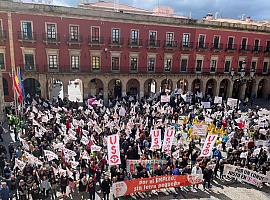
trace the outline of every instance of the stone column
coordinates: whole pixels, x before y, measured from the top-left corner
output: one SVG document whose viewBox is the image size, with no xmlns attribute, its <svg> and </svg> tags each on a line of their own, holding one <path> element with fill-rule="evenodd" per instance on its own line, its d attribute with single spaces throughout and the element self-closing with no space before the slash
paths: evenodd
<svg viewBox="0 0 270 200">
<path fill-rule="evenodd" d="M 68 87 L 69 81 L 65 80 L 63 80 L 63 94 L 64 98 L 67 97 L 68 97 Z"/>
<path fill-rule="evenodd" d="M 161 84 L 162 80 L 159 78 L 157 79 L 156 80 L 156 93 L 161 92 Z"/>
<path fill-rule="evenodd" d="M 221 81 L 219 80 L 217 80 L 217 83 L 214 89 L 214 93 L 213 91 L 214 95 L 215 96 L 219 96 L 220 85 Z"/>
<path fill-rule="evenodd" d="M 38 80 L 39 80 L 41 92 L 41 97 L 45 99 L 46 99 L 50 98 L 48 96 L 48 88 L 49 90 L 48 86 L 48 82 L 47 78 L 45 74 L 39 74 Z"/>
<path fill-rule="evenodd" d="M 252 97 L 257 98 L 258 82 L 254 81 L 253 82 L 252 88 L 251 99 Z"/>
<path fill-rule="evenodd" d="M 245 98 L 245 94 L 247 86 L 246 83 L 243 83 L 242 87 L 240 87 L 239 96 L 240 100 L 244 100 Z"/>
<path fill-rule="evenodd" d="M 227 97 L 230 98 L 232 97 L 233 88 L 234 82 L 230 81 L 228 85 L 227 92 Z"/>
<path fill-rule="evenodd" d="M 207 80 L 200 79 L 201 81 L 201 91 L 203 95 L 204 98 L 206 93 L 206 88 Z"/>
<path fill-rule="evenodd" d="M 4 107 L 5 109 L 4 98 L 3 85 L 3 81 L 2 72 L 0 68 L 0 121 L 1 123 L 4 119 Z"/>
<path fill-rule="evenodd" d="M 108 83 L 107 81 L 103 81 L 103 100 L 105 105 L 108 105 L 108 96 L 109 92 Z"/>
<path fill-rule="evenodd" d="M 192 79 L 188 79 L 188 91 L 191 92 L 192 92 L 193 79 L 192 81 Z"/>
<path fill-rule="evenodd" d="M 123 80 L 121 80 L 122 90 L 122 97 L 126 96 L 126 95 L 127 90 L 126 92 L 127 85 L 127 81 Z"/>
<path fill-rule="evenodd" d="M 144 82 L 142 79 L 140 82 L 140 90 L 139 97 L 140 99 L 144 97 Z"/>
</svg>

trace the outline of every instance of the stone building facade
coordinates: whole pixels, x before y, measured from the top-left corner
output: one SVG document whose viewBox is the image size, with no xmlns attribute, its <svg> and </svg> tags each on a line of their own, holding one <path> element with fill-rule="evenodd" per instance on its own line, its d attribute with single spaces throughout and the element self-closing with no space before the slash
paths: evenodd
<svg viewBox="0 0 270 200">
<path fill-rule="evenodd" d="M 45 98 L 50 98 L 54 96 L 53 91 L 58 83 L 63 90 L 63 96 L 68 96 L 70 82 L 75 80 L 85 99 L 92 95 L 102 94 L 105 100 L 112 96 L 134 95 L 138 97 L 149 96 L 151 92 L 158 92 L 166 89 L 173 90 L 181 88 L 183 92 L 192 91 L 215 96 L 242 98 L 269 98 L 270 90 L 269 66 L 270 62 L 270 28 L 267 24 L 257 23 L 251 21 L 225 20 L 209 18 L 198 20 L 175 16 L 158 16 L 153 13 L 133 10 L 115 10 L 88 8 L 83 7 L 75 8 L 46 5 L 28 4 L 0 0 L 0 58 L 3 77 L 3 92 L 6 102 L 13 101 L 11 70 L 19 66 L 23 72 L 23 76 L 26 93 L 33 95 L 38 94 Z M 245 70 L 245 82 L 239 84 L 240 70 Z M 233 77 L 231 71 L 235 72 Z"/>
</svg>

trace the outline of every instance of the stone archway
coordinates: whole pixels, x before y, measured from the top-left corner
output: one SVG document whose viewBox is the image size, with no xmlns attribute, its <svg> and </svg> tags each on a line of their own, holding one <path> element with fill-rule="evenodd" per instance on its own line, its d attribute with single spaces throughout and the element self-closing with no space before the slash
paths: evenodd
<svg viewBox="0 0 270 200">
<path fill-rule="evenodd" d="M 24 90 L 26 96 L 29 95 L 31 96 L 29 97 L 33 97 L 37 95 L 41 96 L 41 86 L 38 80 L 37 80 L 33 78 L 27 78 L 23 80 Z"/>
<path fill-rule="evenodd" d="M 122 97 L 122 83 L 120 79 L 113 79 L 111 80 L 110 80 L 108 84 L 109 94 L 109 98 L 118 98 Z"/>
<path fill-rule="evenodd" d="M 263 79 L 259 81 L 258 86 L 257 94 L 257 98 L 267 98 L 267 89 L 268 81 L 265 79 Z"/>
<path fill-rule="evenodd" d="M 51 93 L 51 98 L 57 99 L 58 97 L 62 99 L 64 98 L 63 84 L 64 83 L 60 80 L 55 79 L 52 84 Z"/>
<path fill-rule="evenodd" d="M 173 83 L 171 79 L 167 79 L 167 78 L 163 80 L 162 79 L 161 86 L 161 91 L 162 93 L 166 92 L 167 93 L 171 93 L 173 89 Z"/>
<path fill-rule="evenodd" d="M 138 80 L 136 79 L 132 79 L 128 80 L 126 87 L 127 96 L 134 96 L 132 97 L 137 98 L 139 96 L 140 92 L 140 84 Z"/>
<path fill-rule="evenodd" d="M 206 84 L 205 95 L 211 95 L 209 96 L 214 97 L 216 94 L 217 82 L 216 80 L 212 78 L 213 79 L 209 79 Z"/>
<path fill-rule="evenodd" d="M 251 99 L 253 94 L 252 93 L 253 88 L 255 83 L 256 85 L 256 80 L 254 79 L 250 79 L 252 80 L 247 80 L 246 84 L 245 97 L 246 98 Z"/>
<path fill-rule="evenodd" d="M 229 97 L 228 96 L 228 93 L 230 89 L 230 81 L 227 79 L 223 79 L 220 83 L 219 92 L 219 96 L 225 98 Z"/>
<path fill-rule="evenodd" d="M 181 79 L 177 81 L 177 86 L 176 84 L 177 91 L 183 94 L 185 94 L 188 90 L 188 81 L 185 79 Z"/>
<path fill-rule="evenodd" d="M 83 84 L 82 80 L 78 79 L 74 79 L 76 80 L 70 80 L 68 84 L 68 98 L 70 101 L 77 102 L 75 101 L 79 102 L 83 102 Z"/>
<path fill-rule="evenodd" d="M 192 86 L 192 92 L 195 94 L 199 92 L 201 92 L 202 86 L 202 81 L 199 79 L 195 79 L 194 81 L 193 79 Z"/>
<path fill-rule="evenodd" d="M 87 94 L 93 97 L 102 98 L 103 98 L 104 89 L 103 88 L 104 86 L 102 80 L 101 80 L 97 78 L 93 78 L 95 79 L 91 79 L 89 83 L 89 90 L 90 94 Z"/>
<path fill-rule="evenodd" d="M 144 93 L 147 98 L 150 97 L 152 97 L 157 91 L 157 84 L 155 80 L 153 79 L 147 79 L 144 83 Z"/>
</svg>

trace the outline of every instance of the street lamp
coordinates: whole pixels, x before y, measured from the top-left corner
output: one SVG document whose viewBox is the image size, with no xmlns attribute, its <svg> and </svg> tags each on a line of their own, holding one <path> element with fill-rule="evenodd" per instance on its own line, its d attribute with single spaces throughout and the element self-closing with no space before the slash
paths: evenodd
<svg viewBox="0 0 270 200">
<path fill-rule="evenodd" d="M 247 79 L 243 78 L 245 77 L 246 61 L 244 61 L 246 60 L 242 61 L 242 63 L 239 73 L 240 77 L 235 80 L 237 83 L 237 111 L 239 107 L 240 97 L 240 89 L 242 86 L 243 85 L 247 82 Z M 255 73 L 254 69 L 251 69 L 249 76 L 249 80 L 253 80 L 253 78 L 255 74 Z M 235 72 L 232 68 L 231 73 L 231 78 L 233 81 L 235 74 Z"/>
</svg>

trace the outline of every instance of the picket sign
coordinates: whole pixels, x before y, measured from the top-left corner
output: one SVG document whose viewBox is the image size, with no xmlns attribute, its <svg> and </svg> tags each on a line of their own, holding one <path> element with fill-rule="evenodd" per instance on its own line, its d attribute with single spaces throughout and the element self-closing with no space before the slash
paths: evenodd
<svg viewBox="0 0 270 200">
<path fill-rule="evenodd" d="M 115 135 L 111 135 L 107 137 L 107 141 L 108 155 L 108 162 L 110 166 L 115 165 L 121 164 L 120 154 L 119 139 L 119 135 L 117 134 L 113 134 Z"/>
<path fill-rule="evenodd" d="M 151 145 L 150 150 L 160 149 L 161 147 L 161 129 L 154 129 L 156 130 L 152 130 L 150 131 L 151 139 Z"/>
<path fill-rule="evenodd" d="M 217 135 L 209 134 L 206 139 L 202 150 L 200 156 L 202 157 L 206 157 L 210 156 L 211 153 L 214 145 L 216 141 L 216 140 L 218 137 Z"/>
<path fill-rule="evenodd" d="M 163 143 L 162 150 L 162 152 L 169 152 L 171 151 L 172 141 L 173 143 L 173 138 L 175 133 L 175 129 L 166 129 L 165 131 Z"/>
</svg>

